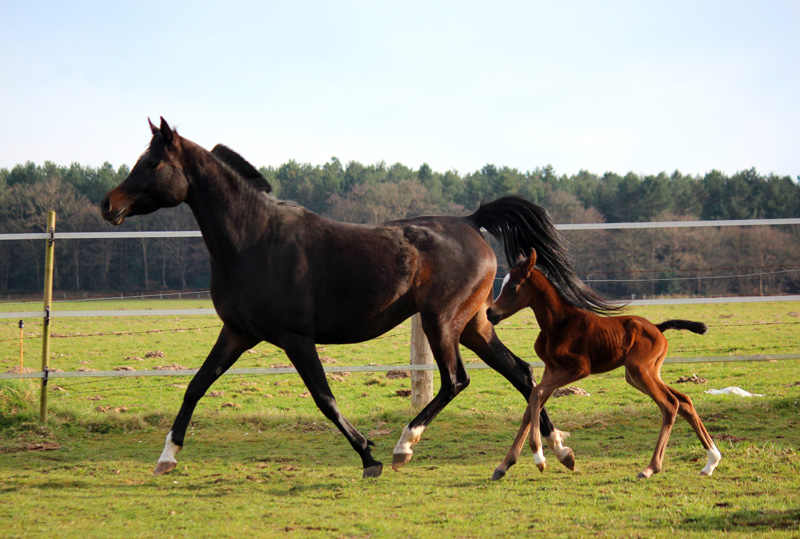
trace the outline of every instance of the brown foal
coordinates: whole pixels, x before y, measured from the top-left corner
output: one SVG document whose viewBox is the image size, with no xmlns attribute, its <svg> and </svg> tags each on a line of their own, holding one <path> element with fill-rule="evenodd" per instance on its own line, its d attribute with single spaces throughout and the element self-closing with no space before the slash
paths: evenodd
<svg viewBox="0 0 800 539">
<path fill-rule="evenodd" d="M 495 324 L 527 306 L 533 309 L 541 331 L 535 343 L 535 351 L 545 364 L 545 370 L 539 384 L 533 389 L 517 436 L 506 457 L 493 473 L 492 480 L 502 479 L 509 467 L 516 463 L 528 432 L 535 463 L 542 472 L 546 466 L 539 431 L 539 411 L 553 392 L 557 389 L 592 374 L 604 373 L 624 365 L 627 382 L 653 399 L 661 410 L 662 423 L 654 454 L 648 466 L 637 477 L 646 478 L 661 471 L 665 449 L 673 425 L 678 413 L 689 422 L 707 452 L 708 462 L 699 474 L 710 476 L 721 459 L 721 455 L 698 415 L 689 397 L 667 386 L 660 377 L 660 369 L 667 352 L 668 344 L 663 332 L 669 329 L 681 329 L 703 334 L 708 330 L 705 324 L 683 320 L 672 320 L 656 325 L 639 316 L 600 316 L 569 304 L 554 285 L 535 267 L 536 255 L 535 250 L 528 258 L 521 256 L 507 277 L 500 295 L 487 312 L 489 320 Z"/>
</svg>

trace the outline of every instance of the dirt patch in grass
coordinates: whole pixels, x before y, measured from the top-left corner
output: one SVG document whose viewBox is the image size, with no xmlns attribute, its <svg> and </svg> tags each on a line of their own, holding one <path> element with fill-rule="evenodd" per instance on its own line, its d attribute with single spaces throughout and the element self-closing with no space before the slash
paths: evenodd
<svg viewBox="0 0 800 539">
<path fill-rule="evenodd" d="M 24 452 L 47 451 L 52 451 L 61 449 L 61 445 L 54 442 L 43 441 L 39 442 L 28 442 L 15 447 L 0 447 L 0 453 L 15 453 Z"/>
<path fill-rule="evenodd" d="M 692 376 L 682 376 L 677 379 L 674 383 L 690 383 L 701 384 L 706 383 L 706 379 L 693 374 Z"/>
<path fill-rule="evenodd" d="M 552 395 L 552 397 L 575 396 L 591 396 L 588 392 L 580 388 L 573 386 L 568 386 L 557 389 Z"/>
</svg>

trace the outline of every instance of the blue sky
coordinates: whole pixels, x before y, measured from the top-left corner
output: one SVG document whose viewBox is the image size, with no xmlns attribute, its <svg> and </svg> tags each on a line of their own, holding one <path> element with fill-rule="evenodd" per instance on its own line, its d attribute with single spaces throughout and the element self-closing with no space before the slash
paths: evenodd
<svg viewBox="0 0 800 539">
<path fill-rule="evenodd" d="M 652 174 L 664 171 L 703 174 L 715 168 L 729 174 L 755 166 L 762 174 L 800 176 L 800 3 L 793 1 L 615 1 L 369 2 L 365 1 L 193 2 L 14 2 L 3 0 L 0 31 L 0 168 L 30 162 L 132 165 L 150 141 L 146 118 L 165 117 L 182 135 L 208 148 L 221 141 L 259 166 L 277 166 L 291 159 L 318 166 L 334 156 L 343 161 L 402 163 L 415 169 L 425 162 L 438 171 L 473 172 L 488 163 L 526 171 L 551 164 L 559 174 L 580 171 Z"/>
</svg>

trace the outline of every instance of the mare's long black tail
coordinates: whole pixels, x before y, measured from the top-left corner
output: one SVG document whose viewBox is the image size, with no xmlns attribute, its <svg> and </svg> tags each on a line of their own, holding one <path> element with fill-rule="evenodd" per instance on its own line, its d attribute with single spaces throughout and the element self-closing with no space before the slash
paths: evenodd
<svg viewBox="0 0 800 539">
<path fill-rule="evenodd" d="M 555 227 L 549 215 L 545 209 L 520 197 L 509 196 L 500 198 L 492 202 L 482 203 L 478 210 L 466 218 L 486 230 L 502 243 L 509 266 L 513 266 L 519 253 L 528 256 L 534 248 L 537 253 L 537 264 L 558 287 L 569 301 L 582 308 L 595 312 L 605 314 L 620 310 L 624 305 L 614 303 L 603 298 L 586 286 L 579 278 L 567 256 L 568 244 Z"/>
<path fill-rule="evenodd" d="M 704 334 L 708 331 L 708 327 L 706 324 L 699 322 L 684 320 L 669 320 L 662 323 L 655 325 L 662 333 L 667 330 L 673 329 L 680 330 L 687 330 L 700 335 Z"/>
</svg>

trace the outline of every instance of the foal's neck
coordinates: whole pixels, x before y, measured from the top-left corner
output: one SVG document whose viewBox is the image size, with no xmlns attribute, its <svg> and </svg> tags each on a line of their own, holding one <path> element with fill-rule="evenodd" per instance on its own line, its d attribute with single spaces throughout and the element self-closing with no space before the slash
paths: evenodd
<svg viewBox="0 0 800 539">
<path fill-rule="evenodd" d="M 534 312 L 535 316 L 540 327 L 546 331 L 573 314 L 578 309 L 565 301 L 557 288 L 538 270 L 534 270 L 531 274 L 529 283 L 530 297 L 530 306 Z"/>
</svg>

